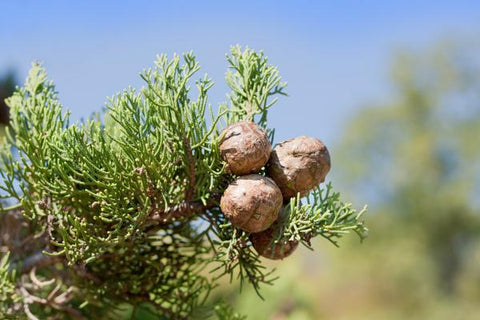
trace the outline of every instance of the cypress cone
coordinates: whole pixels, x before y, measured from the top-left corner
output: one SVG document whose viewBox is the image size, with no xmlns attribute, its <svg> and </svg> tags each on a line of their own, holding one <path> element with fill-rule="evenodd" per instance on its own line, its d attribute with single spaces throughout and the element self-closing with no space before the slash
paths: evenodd
<svg viewBox="0 0 480 320">
<path fill-rule="evenodd" d="M 276 183 L 281 190 L 285 200 L 296 196 L 298 192 L 303 196 L 324 181 L 326 176 L 329 171 L 331 166 L 329 153 L 323 142 L 318 139 L 305 136 L 302 136 L 279 143 L 273 150 L 267 166 L 268 174 Z"/>
<path fill-rule="evenodd" d="M 250 240 L 253 246 L 259 255 L 269 259 L 276 260 L 283 259 L 291 254 L 295 251 L 298 246 L 298 241 L 291 241 L 283 239 L 276 240 L 278 237 L 281 230 L 281 223 L 277 220 L 272 226 L 264 231 L 259 233 L 255 233 L 250 235 Z"/>
<path fill-rule="evenodd" d="M 220 152 L 223 160 L 227 162 L 227 170 L 236 175 L 244 175 L 258 172 L 268 161 L 272 148 L 271 144 L 267 137 L 266 132 L 255 123 L 248 121 L 242 121 L 228 126 L 222 133 L 222 139 L 220 143 Z"/>
<path fill-rule="evenodd" d="M 261 176 L 257 174 L 250 175 L 242 176 L 228 186 L 223 195 L 220 202 L 221 209 L 234 226 L 250 233 L 260 232 L 270 227 L 277 218 L 283 202 L 281 191 L 271 178 Z"/>
</svg>

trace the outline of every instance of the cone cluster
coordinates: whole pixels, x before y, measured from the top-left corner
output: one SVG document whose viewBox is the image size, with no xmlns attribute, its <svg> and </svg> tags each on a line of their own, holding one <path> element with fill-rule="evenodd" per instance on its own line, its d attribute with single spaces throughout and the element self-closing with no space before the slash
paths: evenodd
<svg viewBox="0 0 480 320">
<path fill-rule="evenodd" d="M 290 198 L 296 197 L 298 193 L 303 196 L 324 181 L 326 176 L 330 169 L 330 159 L 328 151 L 324 144 L 318 139 L 305 136 L 290 139 L 280 143 L 273 149 L 265 131 L 253 122 L 242 121 L 228 126 L 223 132 L 219 147 L 222 158 L 226 163 L 226 167 L 228 172 L 238 176 L 236 180 L 229 185 L 222 196 L 220 203 L 221 210 L 234 226 L 247 232 L 251 233 L 250 238 L 253 246 L 260 255 L 272 259 L 282 259 L 292 253 L 299 243 L 292 241 L 288 241 L 284 243 L 275 243 L 275 239 L 281 226 L 279 216 L 283 203 L 289 202 Z M 265 166 L 268 177 L 257 174 Z"/>
</svg>

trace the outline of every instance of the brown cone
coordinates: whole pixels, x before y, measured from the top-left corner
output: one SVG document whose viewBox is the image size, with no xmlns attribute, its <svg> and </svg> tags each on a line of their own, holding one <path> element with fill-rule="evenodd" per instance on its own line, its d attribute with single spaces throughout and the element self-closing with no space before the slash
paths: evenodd
<svg viewBox="0 0 480 320">
<path fill-rule="evenodd" d="M 298 241 L 290 241 L 281 239 L 277 242 L 275 242 L 278 234 L 280 225 L 278 223 L 274 223 L 271 227 L 264 231 L 259 233 L 255 233 L 250 235 L 250 239 L 254 247 L 258 254 L 262 256 L 273 260 L 277 260 L 282 259 L 288 256 L 294 252 L 298 245 Z"/>
<path fill-rule="evenodd" d="M 272 148 L 265 131 L 253 122 L 242 121 L 228 126 L 222 133 L 223 137 L 220 143 L 220 152 L 222 157 L 227 163 L 227 169 L 232 173 L 238 175 L 244 175 L 252 173 L 256 173 L 268 162 Z"/>
<path fill-rule="evenodd" d="M 323 142 L 318 139 L 305 136 L 301 136 L 293 139 L 287 140 L 277 145 L 272 152 L 270 159 L 267 165 L 268 175 L 276 182 L 282 193 L 285 200 L 296 196 L 298 192 L 303 196 L 324 181 L 326 176 L 330 169 L 330 157 L 327 149 Z"/>
<path fill-rule="evenodd" d="M 222 211 L 234 226 L 250 233 L 263 231 L 272 225 L 277 218 L 283 202 L 282 193 L 272 179 L 255 174 L 240 177 L 228 186 L 223 195 L 220 202 L 220 206 Z"/>
</svg>

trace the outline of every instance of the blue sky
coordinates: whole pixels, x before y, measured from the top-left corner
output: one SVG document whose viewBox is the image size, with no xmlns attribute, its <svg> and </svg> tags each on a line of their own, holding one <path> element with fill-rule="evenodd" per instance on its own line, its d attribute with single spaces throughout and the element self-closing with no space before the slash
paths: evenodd
<svg viewBox="0 0 480 320">
<path fill-rule="evenodd" d="M 8 68 L 14 68 L 23 82 L 32 60 L 41 60 L 56 84 L 63 104 L 72 111 L 75 120 L 102 109 L 106 98 L 130 85 L 142 86 L 138 74 L 142 69 L 151 66 L 157 53 L 178 53 L 194 50 L 202 65 L 202 73 L 208 73 L 216 82 L 211 101 L 215 105 L 225 100 L 226 88 L 223 81 L 226 65 L 224 55 L 232 44 L 241 44 L 264 50 L 289 84 L 287 90 L 290 96 L 282 99 L 270 115 L 270 125 L 277 128 L 277 140 L 303 134 L 317 136 L 331 146 L 338 142 L 344 121 L 365 104 L 385 99 L 389 93 L 388 72 L 393 53 L 400 49 L 411 48 L 425 48 L 441 39 L 450 38 L 471 38 L 480 35 L 480 1 L 203 1 L 0 1 L 0 74 Z"/>
</svg>

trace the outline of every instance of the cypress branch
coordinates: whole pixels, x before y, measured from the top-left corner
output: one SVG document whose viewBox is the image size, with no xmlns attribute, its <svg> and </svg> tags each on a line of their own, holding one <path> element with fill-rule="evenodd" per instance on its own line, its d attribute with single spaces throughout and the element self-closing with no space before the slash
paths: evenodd
<svg viewBox="0 0 480 320">
<path fill-rule="evenodd" d="M 172 207 L 165 210 L 153 210 L 149 217 L 147 219 L 148 222 L 164 224 L 175 220 L 180 219 L 190 218 L 197 214 L 203 213 L 207 210 L 218 206 L 218 202 L 220 199 L 220 194 L 215 194 L 204 203 L 200 200 L 194 201 L 185 201 L 175 205 Z"/>
<path fill-rule="evenodd" d="M 204 76 L 195 81 L 196 98 L 192 98 L 190 83 L 200 68 L 193 54 L 175 55 L 170 59 L 164 55 L 158 56 L 154 68 L 142 71 L 141 77 L 146 84 L 139 90 L 129 88 L 109 99 L 105 114 L 96 114 L 86 121 L 72 124 L 57 98 L 55 87 L 40 64 L 34 63 L 25 84 L 8 99 L 11 118 L 7 137 L 0 149 L 0 219 L 10 219 L 12 210 L 22 213 L 21 219 L 0 224 L 10 236 L 0 241 L 12 254 L 0 262 L 0 281 L 7 284 L 0 292 L 17 293 L 14 299 L 0 297 L 0 311 L 10 316 L 25 313 L 29 318 L 39 317 L 46 318 L 54 314 L 78 319 L 88 314 L 111 317 L 115 305 L 125 304 L 152 312 L 156 315 L 176 319 L 186 318 L 210 303 L 208 297 L 221 278 L 239 279 L 241 285 L 251 285 L 260 296 L 261 285 L 273 284 L 276 277 L 253 247 L 248 233 L 237 228 L 222 214 L 219 204 L 222 194 L 235 177 L 227 172 L 219 150 L 222 128 L 237 121 L 255 121 L 266 129 L 272 142 L 274 130 L 267 123 L 268 112 L 285 89 L 277 68 L 269 64 L 263 53 L 236 46 L 227 58 L 229 65 L 226 81 L 231 89 L 227 103 L 222 103 L 215 112 L 208 100 L 208 92 L 213 85 L 212 79 Z M 289 213 L 275 241 L 298 241 L 309 247 L 311 237 L 322 236 L 335 243 L 344 233 L 355 232 L 363 239 L 367 230 L 356 211 L 340 200 L 340 195 L 329 186 L 310 192 L 304 205 L 296 198 L 283 210 Z M 227 307 L 220 305 L 213 309 L 221 317 L 242 318 Z"/>
</svg>

